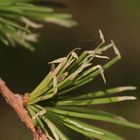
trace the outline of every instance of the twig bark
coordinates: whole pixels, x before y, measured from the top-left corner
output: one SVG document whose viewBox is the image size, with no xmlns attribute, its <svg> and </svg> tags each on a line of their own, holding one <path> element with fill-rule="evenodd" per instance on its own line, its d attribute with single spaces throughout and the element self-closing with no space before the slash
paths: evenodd
<svg viewBox="0 0 140 140">
<path fill-rule="evenodd" d="M 32 120 L 29 115 L 26 109 L 26 106 L 24 100 L 24 96 L 23 96 L 19 94 L 15 94 L 8 88 L 3 80 L 0 80 L 0 92 L 2 95 L 6 100 L 9 105 L 15 110 L 19 117 L 24 123 L 32 132 L 34 137 L 34 140 L 49 140 L 45 134 L 36 126 L 34 126 Z"/>
</svg>

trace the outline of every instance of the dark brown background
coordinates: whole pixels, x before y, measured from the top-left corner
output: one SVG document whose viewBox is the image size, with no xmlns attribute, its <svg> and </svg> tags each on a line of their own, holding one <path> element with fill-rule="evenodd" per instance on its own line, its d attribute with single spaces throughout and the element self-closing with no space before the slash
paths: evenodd
<svg viewBox="0 0 140 140">
<path fill-rule="evenodd" d="M 41 35 L 40 42 L 36 45 L 36 51 L 33 53 L 26 50 L 22 48 L 18 47 L 14 49 L 13 48 L 1 46 L 0 49 L 0 77 L 5 80 L 11 89 L 16 92 L 22 93 L 26 92 L 30 92 L 40 81 L 46 74 L 49 71 L 48 62 L 56 58 L 66 55 L 68 52 L 76 47 L 81 47 L 84 49 L 92 49 L 99 40 L 98 29 L 101 28 L 108 43 L 110 39 L 113 39 L 120 50 L 123 57 L 122 61 L 109 70 L 110 71 L 106 73 L 107 83 L 105 87 L 102 81 L 98 85 L 94 84 L 89 87 L 89 89 L 93 89 L 97 86 L 101 88 L 106 87 L 125 85 L 136 85 L 138 88 L 138 90 L 132 93 L 139 98 L 140 96 L 140 0 L 106 0 L 108 1 L 100 0 L 58 0 L 56 1 L 65 3 L 67 6 L 67 8 L 63 10 L 73 14 L 74 18 L 79 22 L 79 26 L 75 27 L 72 29 L 68 29 L 54 25 L 46 24 L 45 28 L 40 31 Z M 24 126 L 17 117 L 14 111 L 7 105 L 2 97 L 0 97 L 0 140 L 31 140 L 31 134 Z M 140 123 L 140 112 L 139 108 L 140 104 L 140 100 L 139 99 L 135 101 L 120 103 L 109 106 L 104 109 L 110 108 L 109 110 L 118 115 L 118 114 L 123 116 L 132 121 Z M 99 126 L 100 125 L 109 129 L 121 135 L 128 140 L 136 140 L 140 139 L 140 130 L 132 129 L 118 126 L 102 124 L 100 122 Z M 92 43 L 85 40 L 92 39 Z"/>
</svg>

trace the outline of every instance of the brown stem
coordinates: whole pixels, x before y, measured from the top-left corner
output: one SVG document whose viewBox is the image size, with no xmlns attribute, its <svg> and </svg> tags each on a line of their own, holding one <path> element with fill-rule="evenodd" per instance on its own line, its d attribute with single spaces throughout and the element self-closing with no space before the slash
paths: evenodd
<svg viewBox="0 0 140 140">
<path fill-rule="evenodd" d="M 40 130 L 40 128 L 34 126 L 32 120 L 29 115 L 25 107 L 24 100 L 23 96 L 18 94 L 15 94 L 8 88 L 3 80 L 0 80 L 0 91 L 2 95 L 6 100 L 8 104 L 10 104 L 11 107 L 15 110 L 19 117 L 24 123 L 32 132 L 34 136 L 34 140 L 49 140 L 45 134 Z"/>
</svg>

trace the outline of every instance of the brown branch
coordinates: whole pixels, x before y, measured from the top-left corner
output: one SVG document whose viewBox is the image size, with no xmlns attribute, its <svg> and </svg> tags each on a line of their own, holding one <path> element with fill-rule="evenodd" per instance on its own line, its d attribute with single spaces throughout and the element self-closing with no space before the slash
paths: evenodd
<svg viewBox="0 0 140 140">
<path fill-rule="evenodd" d="M 34 140 L 49 140 L 45 134 L 40 130 L 40 128 L 34 126 L 32 120 L 29 115 L 26 109 L 26 106 L 24 102 L 24 96 L 17 94 L 15 94 L 8 88 L 3 80 L 0 80 L 0 92 L 2 95 L 6 100 L 8 104 L 10 104 L 11 107 L 15 110 L 19 117 L 24 123 L 32 132 L 34 137 Z"/>
</svg>

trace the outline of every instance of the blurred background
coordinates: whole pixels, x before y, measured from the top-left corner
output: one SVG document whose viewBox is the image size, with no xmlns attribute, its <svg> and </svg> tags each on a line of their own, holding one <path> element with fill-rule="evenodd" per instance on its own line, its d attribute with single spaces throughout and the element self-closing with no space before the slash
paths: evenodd
<svg viewBox="0 0 140 140">
<path fill-rule="evenodd" d="M 49 70 L 48 62 L 52 60 L 66 55 L 73 49 L 80 46 L 83 50 L 95 48 L 99 41 L 99 36 L 98 31 L 100 27 L 108 43 L 112 38 L 119 49 L 123 57 L 121 61 L 110 69 L 105 73 L 107 81 L 107 83 L 105 86 L 100 77 L 91 84 L 88 86 L 88 90 L 118 86 L 125 85 L 133 85 L 137 86 L 137 90 L 129 94 L 135 95 L 138 99 L 135 101 L 126 102 L 100 107 L 111 112 L 117 115 L 120 115 L 134 122 L 140 123 L 140 108 L 139 110 L 140 102 L 140 31 L 140 0 L 118 0 L 114 1 L 110 0 L 105 1 L 103 0 L 66 0 L 55 0 L 55 2 L 59 2 L 63 4 L 61 9 L 56 6 L 57 11 L 62 11 L 67 12 L 72 14 L 74 18 L 79 24 L 78 26 L 71 29 L 69 29 L 50 24 L 46 24 L 44 28 L 38 32 L 41 34 L 39 43 L 35 44 L 36 50 L 35 52 L 31 52 L 23 48 L 19 47 L 14 48 L 10 47 L 0 46 L 0 77 L 7 82 L 7 84 L 14 92 L 19 93 L 23 93 L 32 91 L 36 86 L 43 78 Z M 9 106 L 1 96 L 0 99 L 0 140 L 31 140 L 32 136 L 30 132 L 18 118 L 16 114 Z M 116 126 L 111 124 L 97 123 L 100 126 L 119 134 L 127 140 L 136 140 L 140 139 L 140 130 L 133 129 L 120 126 Z"/>
</svg>

